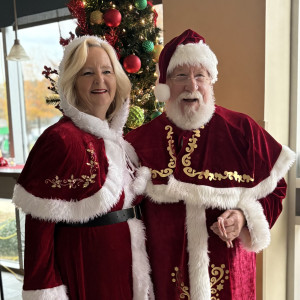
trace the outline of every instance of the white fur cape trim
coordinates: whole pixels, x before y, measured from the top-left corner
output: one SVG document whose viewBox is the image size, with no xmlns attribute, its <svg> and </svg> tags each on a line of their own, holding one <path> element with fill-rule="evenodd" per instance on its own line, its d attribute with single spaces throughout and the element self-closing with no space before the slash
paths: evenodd
<svg viewBox="0 0 300 300">
<path fill-rule="evenodd" d="M 170 60 L 167 70 L 167 74 L 169 74 L 173 71 L 175 67 L 186 64 L 191 65 L 198 65 L 200 64 L 207 69 L 212 79 L 212 83 L 216 83 L 217 79 L 218 72 L 217 67 L 218 61 L 215 55 L 211 50 L 208 45 L 201 41 L 198 43 L 191 43 L 178 45 L 175 51 Z"/>
<path fill-rule="evenodd" d="M 206 208 L 218 208 L 224 210 L 238 208 L 242 209 L 245 215 L 252 240 L 252 245 L 248 250 L 258 252 L 268 246 L 270 241 L 270 235 L 268 223 L 263 212 L 261 205 L 257 200 L 267 196 L 274 191 L 279 180 L 283 178 L 295 160 L 295 153 L 287 147 L 283 145 L 282 150 L 269 176 L 253 188 L 244 188 L 240 187 L 234 188 L 216 188 L 208 186 L 186 183 L 178 180 L 171 175 L 167 185 L 155 185 L 148 179 L 151 172 L 145 167 L 138 173 L 134 185 L 134 191 L 141 193 L 144 188 L 145 193 L 156 203 L 175 203 L 183 200 L 187 206 L 195 207 L 200 206 Z"/>
<path fill-rule="evenodd" d="M 106 179 L 102 188 L 95 194 L 80 201 L 74 200 L 70 202 L 58 199 L 46 199 L 35 196 L 25 190 L 21 185 L 17 184 L 14 189 L 13 202 L 26 213 L 40 219 L 57 222 L 61 221 L 74 222 L 85 222 L 92 218 L 107 213 L 117 202 L 124 188 L 126 192 L 125 197 L 124 208 L 130 207 L 133 198 L 133 194 L 131 190 L 131 180 L 127 166 L 128 164 L 134 173 L 135 167 L 138 163 L 138 159 L 134 149 L 122 136 L 122 129 L 127 119 L 129 108 L 129 99 L 127 99 L 112 121 L 110 128 L 107 121 L 82 112 L 65 101 L 63 103 L 64 112 L 74 123 L 78 127 L 84 131 L 90 133 L 99 138 L 103 138 L 109 165 Z"/>
<path fill-rule="evenodd" d="M 152 282 L 150 278 L 150 265 L 149 263 L 145 245 L 145 229 L 143 224 L 141 220 L 135 219 L 129 219 L 128 223 L 131 235 L 132 262 L 133 284 L 133 300 L 143 300 L 154 299 L 153 294 L 153 289 Z"/>
<path fill-rule="evenodd" d="M 17 184 L 14 191 L 13 200 L 16 206 L 21 208 L 25 213 L 30 214 L 34 217 L 45 220 L 57 222 L 61 221 L 74 222 L 85 222 L 92 218 L 106 213 L 117 203 L 122 192 L 126 181 L 128 187 L 130 178 L 124 179 L 125 175 L 127 171 L 123 154 L 122 148 L 117 144 L 112 141 L 104 140 L 105 144 L 107 158 L 109 163 L 107 176 L 103 186 L 100 190 L 91 196 L 81 200 L 82 201 L 66 201 L 58 199 L 46 199 L 35 196 L 25 190 L 21 185 Z M 129 206 L 132 200 L 133 194 L 129 192 L 125 196 L 125 203 Z"/>
<path fill-rule="evenodd" d="M 63 285 L 52 288 L 37 290 L 23 290 L 22 292 L 22 296 L 23 300 L 68 300 L 67 291 L 66 287 Z"/>
</svg>

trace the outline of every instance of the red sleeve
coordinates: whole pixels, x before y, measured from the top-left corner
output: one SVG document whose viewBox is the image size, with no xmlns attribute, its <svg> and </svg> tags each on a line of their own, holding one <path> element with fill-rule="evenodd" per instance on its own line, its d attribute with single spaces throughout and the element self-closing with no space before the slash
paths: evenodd
<svg viewBox="0 0 300 300">
<path fill-rule="evenodd" d="M 55 263 L 54 246 L 54 239 L 55 223 L 40 220 L 33 218 L 29 215 L 26 216 L 25 233 L 25 248 L 24 271 L 25 269 L 24 278 L 24 283 L 23 290 L 36 290 L 47 289 L 62 285 L 61 279 Z"/>
<path fill-rule="evenodd" d="M 267 220 L 271 229 L 273 226 L 280 214 L 282 210 L 282 202 L 286 195 L 286 193 L 287 185 L 283 177 L 278 183 L 277 186 L 273 192 L 266 197 L 259 200 L 262 206 Z"/>
</svg>

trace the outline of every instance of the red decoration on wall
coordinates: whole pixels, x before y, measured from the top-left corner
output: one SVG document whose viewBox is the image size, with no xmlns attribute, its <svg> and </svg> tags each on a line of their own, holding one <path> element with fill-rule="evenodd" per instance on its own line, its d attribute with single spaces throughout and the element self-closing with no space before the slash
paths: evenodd
<svg viewBox="0 0 300 300">
<path fill-rule="evenodd" d="M 122 17 L 120 12 L 116 9 L 110 9 L 106 11 L 103 17 L 105 24 L 110 27 L 116 27 L 120 25 Z"/>
<path fill-rule="evenodd" d="M 124 69 L 129 73 L 135 73 L 139 71 L 141 67 L 141 61 L 139 57 L 135 55 L 129 55 L 124 59 L 123 64 Z"/>
</svg>

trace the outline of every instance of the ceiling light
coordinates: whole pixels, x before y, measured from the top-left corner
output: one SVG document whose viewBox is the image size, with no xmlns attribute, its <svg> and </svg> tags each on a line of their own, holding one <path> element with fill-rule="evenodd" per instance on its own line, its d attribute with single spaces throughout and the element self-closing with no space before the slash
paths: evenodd
<svg viewBox="0 0 300 300">
<path fill-rule="evenodd" d="M 17 19 L 16 4 L 16 0 L 14 0 L 14 8 L 15 26 L 15 39 L 14 44 L 9 54 L 6 58 L 8 60 L 17 61 L 21 61 L 28 60 L 30 59 L 28 55 L 26 53 L 24 49 L 21 45 L 19 41 L 17 36 L 18 26 Z"/>
</svg>

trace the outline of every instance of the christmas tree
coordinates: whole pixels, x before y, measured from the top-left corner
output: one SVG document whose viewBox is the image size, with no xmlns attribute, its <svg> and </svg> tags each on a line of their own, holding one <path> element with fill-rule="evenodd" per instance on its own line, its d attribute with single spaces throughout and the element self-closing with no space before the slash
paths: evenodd
<svg viewBox="0 0 300 300">
<path fill-rule="evenodd" d="M 67 5 L 72 16 L 77 19 L 77 27 L 74 34 L 70 32 L 70 36 L 68 39 L 60 38 L 60 44 L 63 46 L 67 45 L 75 36 L 80 36 L 88 34 L 97 36 L 108 41 L 115 49 L 120 61 L 132 84 L 131 101 L 130 113 L 126 124 L 125 133 L 149 121 L 159 115 L 162 110 L 163 104 L 156 101 L 153 93 L 153 89 L 157 76 L 155 73 L 156 69 L 156 65 L 162 46 L 159 41 L 160 30 L 157 26 L 157 13 L 154 8 L 151 1 L 143 0 L 114 0 L 110 1 L 104 0 L 71 0 Z M 44 76 L 50 80 L 51 86 L 48 88 L 54 92 L 54 96 L 49 97 L 47 101 L 49 103 L 58 102 L 56 86 L 56 80 L 51 77 L 58 72 L 45 66 Z"/>
</svg>

